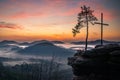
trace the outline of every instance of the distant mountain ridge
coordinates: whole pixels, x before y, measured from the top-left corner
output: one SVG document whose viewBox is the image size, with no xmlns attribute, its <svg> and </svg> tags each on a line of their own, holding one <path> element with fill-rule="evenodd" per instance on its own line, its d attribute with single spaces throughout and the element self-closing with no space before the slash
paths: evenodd
<svg viewBox="0 0 120 80">
<path fill-rule="evenodd" d="M 101 43 L 101 40 L 95 40 L 93 41 L 88 41 L 88 44 L 91 44 L 96 45 Z M 120 43 L 120 42 L 115 41 L 111 41 L 103 40 L 104 45 L 105 44 L 116 43 Z M 81 44 L 85 44 L 85 41 L 78 41 L 74 42 L 71 42 L 71 44 L 77 44 L 75 45 L 79 44 L 77 45 Z"/>
<path fill-rule="evenodd" d="M 27 42 L 21 42 L 23 43 L 19 43 L 19 45 L 29 45 L 31 43 Z"/>
<path fill-rule="evenodd" d="M 63 48 L 55 45 L 51 42 L 49 41 L 43 41 L 38 43 L 37 43 L 23 49 L 17 52 L 17 53 L 22 54 L 31 55 L 35 55 L 48 56 L 53 56 L 51 55 L 66 57 L 64 56 L 69 56 L 73 54 L 73 51 L 68 49 Z"/>
<path fill-rule="evenodd" d="M 48 40 L 37 40 L 39 41 L 34 41 L 30 43 L 32 45 L 44 42 L 48 42 Z"/>
<path fill-rule="evenodd" d="M 18 44 L 18 42 L 14 41 L 4 40 L 0 42 L 0 45 L 4 45 L 13 44 Z"/>
<path fill-rule="evenodd" d="M 51 41 L 52 43 L 59 44 L 64 44 L 64 42 L 60 41 Z"/>
<path fill-rule="evenodd" d="M 30 42 L 24 42 L 20 43 L 15 41 L 9 40 L 4 40 L 0 42 L 0 46 L 3 45 L 13 44 L 26 45 L 32 45 L 44 42 L 46 42 L 49 40 L 41 40 Z M 88 41 L 88 44 L 100 44 L 101 40 L 97 39 L 99 40 Z M 69 43 L 73 44 L 77 44 L 75 45 L 80 44 L 85 44 L 85 41 L 76 41 L 74 42 L 74 41 Z M 109 43 L 120 43 L 120 41 L 113 41 L 103 40 L 103 43 L 106 43 L 104 44 Z M 48 41 L 50 42 L 54 44 L 63 44 L 65 43 L 61 41 Z"/>
</svg>

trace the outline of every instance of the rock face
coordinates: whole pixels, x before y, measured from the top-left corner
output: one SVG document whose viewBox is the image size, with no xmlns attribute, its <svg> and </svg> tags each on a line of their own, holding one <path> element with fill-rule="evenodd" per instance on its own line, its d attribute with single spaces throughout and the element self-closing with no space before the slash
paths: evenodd
<svg viewBox="0 0 120 80">
<path fill-rule="evenodd" d="M 72 57 L 68 58 L 68 65 L 72 66 L 73 70 L 73 73 L 75 77 L 74 76 L 73 80 L 120 80 L 120 45 L 116 44 L 106 44 L 108 45 L 100 46 L 100 45 L 95 47 L 94 49 L 85 51 L 79 51 Z"/>
</svg>

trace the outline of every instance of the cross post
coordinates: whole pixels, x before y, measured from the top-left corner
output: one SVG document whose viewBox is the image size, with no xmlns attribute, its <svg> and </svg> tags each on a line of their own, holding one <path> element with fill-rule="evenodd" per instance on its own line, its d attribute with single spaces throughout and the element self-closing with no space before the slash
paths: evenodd
<svg viewBox="0 0 120 80">
<path fill-rule="evenodd" d="M 105 24 L 103 21 L 103 13 L 101 13 L 101 22 L 95 22 L 95 24 L 100 24 L 101 26 L 101 45 L 103 45 L 103 25 L 109 26 L 108 25 L 110 24 Z"/>
</svg>

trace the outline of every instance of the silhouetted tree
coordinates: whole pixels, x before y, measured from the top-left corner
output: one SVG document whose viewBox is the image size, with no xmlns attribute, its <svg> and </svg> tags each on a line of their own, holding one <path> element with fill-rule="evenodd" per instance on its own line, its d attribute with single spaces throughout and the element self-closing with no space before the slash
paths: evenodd
<svg viewBox="0 0 120 80">
<path fill-rule="evenodd" d="M 94 21 L 97 21 L 97 18 L 91 13 L 95 12 L 89 8 L 91 7 L 86 7 L 85 4 L 82 8 L 81 6 L 81 11 L 78 15 L 78 22 L 76 26 L 72 29 L 73 34 L 74 38 L 78 32 L 79 33 L 81 28 L 83 28 L 86 24 L 87 29 L 86 30 L 86 38 L 85 51 L 87 50 L 87 46 L 88 36 L 89 33 L 88 32 L 89 28 L 88 30 L 89 26 L 88 28 L 89 22 L 92 24 L 94 24 Z"/>
</svg>

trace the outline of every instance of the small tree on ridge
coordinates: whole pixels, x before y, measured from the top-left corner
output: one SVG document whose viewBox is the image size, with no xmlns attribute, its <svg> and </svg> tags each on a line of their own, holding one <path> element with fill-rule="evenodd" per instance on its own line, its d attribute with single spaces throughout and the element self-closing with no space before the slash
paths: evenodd
<svg viewBox="0 0 120 80">
<path fill-rule="evenodd" d="M 97 21 L 97 18 L 91 13 L 95 12 L 89 8 L 91 7 L 86 7 L 85 5 L 81 7 L 81 11 L 78 15 L 78 22 L 76 26 L 72 29 L 73 35 L 75 37 L 77 33 L 80 33 L 80 29 L 86 26 L 86 38 L 85 51 L 87 50 L 88 38 L 89 32 L 88 34 L 89 30 L 89 26 L 88 28 L 89 22 L 93 25 L 94 25 L 94 21 Z"/>
</svg>

